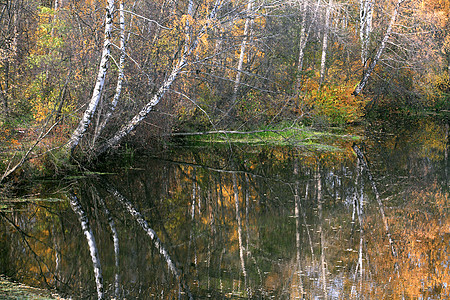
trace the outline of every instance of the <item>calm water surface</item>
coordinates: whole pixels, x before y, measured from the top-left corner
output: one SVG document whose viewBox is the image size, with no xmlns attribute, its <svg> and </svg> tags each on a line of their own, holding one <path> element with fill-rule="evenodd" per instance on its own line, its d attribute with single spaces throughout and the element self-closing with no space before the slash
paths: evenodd
<svg viewBox="0 0 450 300">
<path fill-rule="evenodd" d="M 338 143 L 342 151 L 310 151 L 302 147 L 278 147 L 239 145 L 207 146 L 179 146 L 168 150 L 158 158 L 138 157 L 128 166 L 111 168 L 108 175 L 92 176 L 60 182 L 40 182 L 26 191 L 28 196 L 6 201 L 0 215 L 0 272 L 27 284 L 57 290 L 60 294 L 82 299 L 207 299 L 447 299 L 450 295 L 450 243 L 448 135 L 448 122 L 434 121 L 409 121 L 398 125 L 374 123 L 358 131 L 364 137 L 357 145 L 364 155 L 364 161 L 356 156 L 350 139 Z"/>
</svg>

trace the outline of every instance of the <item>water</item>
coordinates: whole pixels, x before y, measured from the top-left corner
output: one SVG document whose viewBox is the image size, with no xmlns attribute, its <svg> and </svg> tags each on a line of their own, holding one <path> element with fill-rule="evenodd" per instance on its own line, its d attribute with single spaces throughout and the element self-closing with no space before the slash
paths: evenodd
<svg viewBox="0 0 450 300">
<path fill-rule="evenodd" d="M 304 148 L 237 145 L 226 145 L 214 147 L 185 145 L 171 148 L 157 158 L 137 157 L 130 166 L 110 168 L 110 174 L 73 179 L 62 182 L 39 182 L 26 192 L 33 197 L 23 197 L 7 204 L 1 213 L 0 272 L 27 284 L 56 290 L 61 294 L 84 299 L 110 298 L 143 299 L 222 299 L 303 299 L 444 299 L 450 296 L 449 248 L 450 236 L 448 161 L 448 126 L 447 122 L 419 120 L 396 124 L 374 123 L 359 130 L 364 139 L 357 144 L 365 157 L 361 161 L 354 153 L 350 139 L 340 143 L 341 152 L 311 151 Z"/>
</svg>

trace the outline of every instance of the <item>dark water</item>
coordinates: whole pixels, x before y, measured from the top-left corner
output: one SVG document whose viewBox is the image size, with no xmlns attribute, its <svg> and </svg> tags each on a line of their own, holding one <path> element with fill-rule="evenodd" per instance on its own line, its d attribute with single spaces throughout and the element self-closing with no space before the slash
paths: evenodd
<svg viewBox="0 0 450 300">
<path fill-rule="evenodd" d="M 136 157 L 131 166 L 112 168 L 111 174 L 74 179 L 63 182 L 40 182 L 26 192 L 33 198 L 41 200 L 7 202 L 1 213 L 0 272 L 27 284 L 58 290 L 60 294 L 81 298 L 172 299 L 205 298 L 304 299 L 447 299 L 450 294 L 450 243 L 448 135 L 448 122 L 421 120 L 395 124 L 373 123 L 359 130 L 364 137 L 358 144 L 366 160 L 358 159 L 353 150 L 351 139 L 338 144 L 343 149 L 337 152 L 309 151 L 304 148 L 237 145 L 212 147 L 204 146 L 177 146 L 157 158 Z"/>
</svg>

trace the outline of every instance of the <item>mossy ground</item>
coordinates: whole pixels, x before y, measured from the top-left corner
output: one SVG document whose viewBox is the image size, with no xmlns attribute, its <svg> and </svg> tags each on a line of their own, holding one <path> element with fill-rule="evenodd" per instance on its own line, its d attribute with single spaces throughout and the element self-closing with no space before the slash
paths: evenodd
<svg viewBox="0 0 450 300">
<path fill-rule="evenodd" d="M 12 300 L 22 300 L 28 299 L 39 300 L 60 299 L 64 299 L 56 295 L 55 295 L 48 291 L 40 289 L 27 286 L 19 283 L 13 282 L 8 279 L 2 275 L 0 275 L 0 299 L 5 300 L 3 299 Z"/>
<path fill-rule="evenodd" d="M 258 130 L 248 133 L 214 133 L 187 137 L 186 140 L 195 143 L 211 143 L 215 144 L 226 143 L 238 144 L 259 145 L 285 146 L 304 147 L 310 150 L 327 151 L 336 151 L 340 149 L 339 142 L 346 141 L 356 141 L 361 139 L 357 134 L 351 133 L 348 129 L 338 128 L 329 128 L 325 131 L 317 130 L 307 127 L 294 127 L 285 129 L 274 129 Z"/>
</svg>

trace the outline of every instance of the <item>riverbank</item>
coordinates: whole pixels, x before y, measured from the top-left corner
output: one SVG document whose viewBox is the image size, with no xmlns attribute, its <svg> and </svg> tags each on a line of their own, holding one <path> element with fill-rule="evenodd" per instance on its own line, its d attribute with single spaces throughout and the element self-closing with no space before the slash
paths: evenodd
<svg viewBox="0 0 450 300">
<path fill-rule="evenodd" d="M 0 275 L 0 299 L 5 300 L 25 300 L 29 299 L 38 300 L 49 300 L 54 299 L 65 300 L 61 297 L 46 290 L 36 288 L 24 285 L 20 283 L 14 282 L 7 278 L 3 275 Z"/>
</svg>

